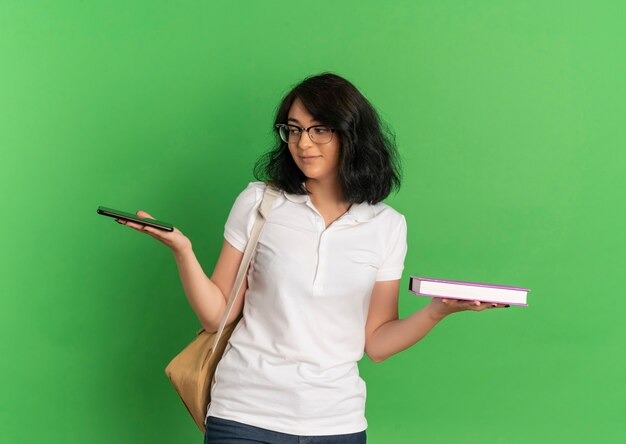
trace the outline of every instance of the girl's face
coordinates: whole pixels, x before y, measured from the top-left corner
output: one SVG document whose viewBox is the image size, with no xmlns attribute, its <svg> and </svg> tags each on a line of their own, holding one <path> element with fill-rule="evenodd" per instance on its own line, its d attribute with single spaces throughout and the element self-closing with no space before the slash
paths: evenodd
<svg viewBox="0 0 626 444">
<path fill-rule="evenodd" d="M 323 144 L 317 144 L 310 139 L 307 131 L 303 131 L 298 142 L 288 144 L 290 152 L 296 164 L 307 178 L 318 180 L 336 180 L 338 173 L 340 146 L 340 141 L 337 133 L 335 132 L 330 142 Z M 288 120 L 286 123 L 295 125 L 306 128 L 315 125 L 324 124 L 324 122 L 316 121 L 308 112 L 299 98 L 296 98 L 292 104 L 288 113 Z"/>
</svg>

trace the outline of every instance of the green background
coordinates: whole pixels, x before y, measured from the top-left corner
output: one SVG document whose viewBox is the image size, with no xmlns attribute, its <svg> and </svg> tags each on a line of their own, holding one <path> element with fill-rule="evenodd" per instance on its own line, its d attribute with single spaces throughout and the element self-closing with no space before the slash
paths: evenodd
<svg viewBox="0 0 626 444">
<path fill-rule="evenodd" d="M 205 273 L 210 276 L 221 247 L 224 223 L 234 199 L 253 178 L 252 164 L 269 146 L 274 112 L 283 94 L 306 76 L 330 70 L 354 82 L 396 132 L 404 170 L 403 188 L 385 201 L 407 217 L 409 250 L 401 283 L 400 317 L 408 316 L 431 300 L 407 292 L 410 275 L 529 287 L 528 307 L 457 313 L 443 320 L 421 342 L 377 365 L 365 357 L 359 365 L 367 386 L 368 443 L 606 443 L 626 440 L 626 385 L 624 272 L 626 268 L 625 209 L 626 7 L 622 1 L 318 1 L 314 2 L 14 1 L 0 0 L 0 183 L 2 190 L 0 350 L 1 370 L 0 435 L 5 443 L 191 443 L 203 440 L 164 373 L 164 367 L 192 338 L 200 324 L 186 301 L 171 251 L 152 238 L 96 214 L 98 204 L 133 212 L 141 209 L 174 224 L 190 238 Z"/>
</svg>

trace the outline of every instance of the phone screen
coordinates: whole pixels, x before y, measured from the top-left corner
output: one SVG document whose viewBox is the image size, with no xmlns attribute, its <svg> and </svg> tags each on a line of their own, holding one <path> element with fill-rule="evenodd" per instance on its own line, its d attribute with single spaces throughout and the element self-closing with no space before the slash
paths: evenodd
<svg viewBox="0 0 626 444">
<path fill-rule="evenodd" d="M 170 223 L 161 220 L 145 218 L 140 217 L 135 214 L 102 206 L 99 206 L 96 213 L 106 216 L 123 219 L 154 227 L 154 228 L 161 229 L 167 231 L 173 231 L 174 226 Z"/>
</svg>

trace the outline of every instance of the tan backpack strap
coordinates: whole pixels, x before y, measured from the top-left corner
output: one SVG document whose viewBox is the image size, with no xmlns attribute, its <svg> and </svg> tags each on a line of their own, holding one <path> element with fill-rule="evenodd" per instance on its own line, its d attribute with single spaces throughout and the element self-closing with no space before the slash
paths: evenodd
<svg viewBox="0 0 626 444">
<path fill-rule="evenodd" d="M 214 344 L 214 349 L 216 349 L 232 307 L 236 299 L 246 274 L 250 262 L 263 227 L 273 207 L 273 203 L 281 191 L 271 186 L 266 185 L 262 201 L 257 213 L 249 241 L 246 246 L 234 285 L 229 297 L 224 316 L 220 324 Z"/>
</svg>

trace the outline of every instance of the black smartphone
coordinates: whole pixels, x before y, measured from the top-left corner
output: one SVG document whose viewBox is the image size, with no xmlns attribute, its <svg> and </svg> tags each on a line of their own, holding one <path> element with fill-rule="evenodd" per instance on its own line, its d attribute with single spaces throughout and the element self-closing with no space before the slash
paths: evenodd
<svg viewBox="0 0 626 444">
<path fill-rule="evenodd" d="M 175 227 L 171 224 L 164 221 L 153 219 L 140 217 L 135 214 L 130 213 L 102 206 L 99 206 L 97 210 L 98 214 L 115 218 L 123 219 L 134 222 L 171 232 Z"/>
</svg>

